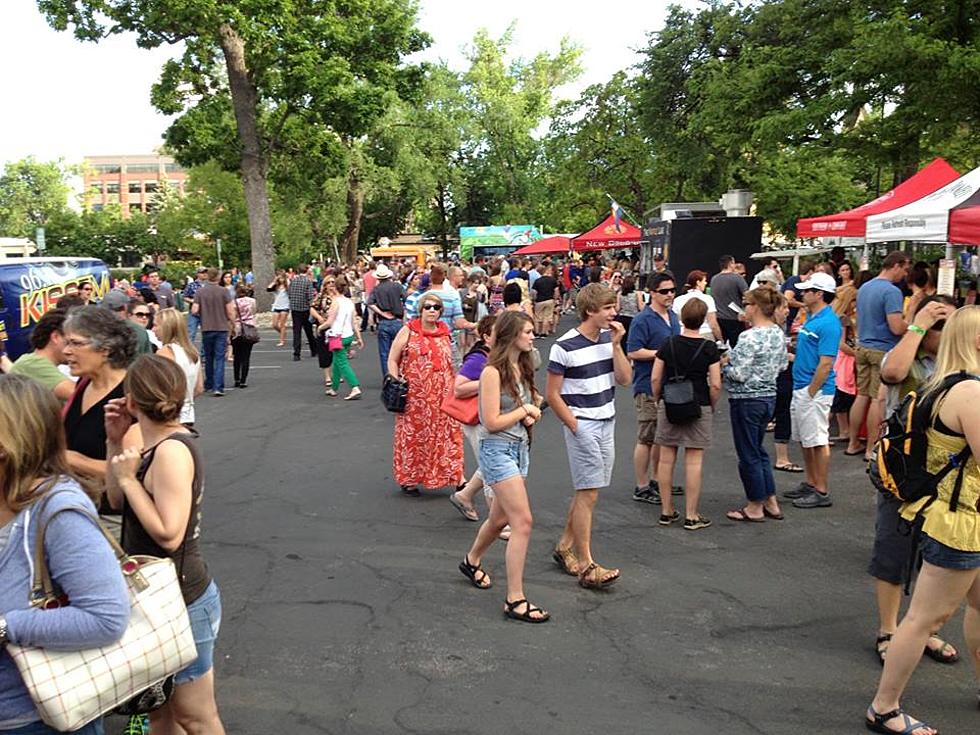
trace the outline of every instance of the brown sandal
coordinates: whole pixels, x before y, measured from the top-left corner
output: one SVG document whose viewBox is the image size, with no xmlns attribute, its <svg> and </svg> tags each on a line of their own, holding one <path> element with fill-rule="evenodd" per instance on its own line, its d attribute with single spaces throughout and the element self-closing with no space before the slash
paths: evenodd
<svg viewBox="0 0 980 735">
<path fill-rule="evenodd" d="M 592 589 L 602 589 L 612 584 L 618 580 L 621 572 L 617 569 L 607 569 L 602 567 L 594 562 L 592 562 L 584 569 L 579 574 L 579 583 L 583 588 Z"/>
<path fill-rule="evenodd" d="M 578 568 L 579 564 L 578 560 L 574 552 L 570 547 L 566 548 L 556 547 L 553 552 L 553 558 L 564 573 L 573 576 L 579 576 Z"/>
</svg>

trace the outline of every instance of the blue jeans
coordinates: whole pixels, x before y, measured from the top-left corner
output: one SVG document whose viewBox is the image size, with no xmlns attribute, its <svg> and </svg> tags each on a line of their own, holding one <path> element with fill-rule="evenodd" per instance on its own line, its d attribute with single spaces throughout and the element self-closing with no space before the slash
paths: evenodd
<svg viewBox="0 0 980 735">
<path fill-rule="evenodd" d="M 388 320 L 383 318 L 379 323 L 377 329 L 377 338 L 382 379 L 388 374 L 387 363 L 392 343 L 399 330 L 403 327 L 403 321 L 399 319 Z"/>
<path fill-rule="evenodd" d="M 198 658 L 175 675 L 175 684 L 179 686 L 200 678 L 212 670 L 215 642 L 220 629 L 222 610 L 220 592 L 213 579 L 200 597 L 187 606 L 188 613 L 198 654 Z"/>
<path fill-rule="evenodd" d="M 228 335 L 228 331 L 203 331 L 203 338 L 204 364 L 205 370 L 204 391 L 224 392 L 224 379 L 225 359 Z"/>
<path fill-rule="evenodd" d="M 764 443 L 767 425 L 773 416 L 776 398 L 762 398 L 730 399 L 730 413 L 735 449 L 739 460 L 738 470 L 747 498 L 754 502 L 761 502 L 775 494 L 775 485 L 769 456 Z"/>
<path fill-rule="evenodd" d="M 189 336 L 191 343 L 196 345 L 197 336 L 200 326 L 200 318 L 196 315 L 188 312 L 187 320 L 187 324 Z"/>
<path fill-rule="evenodd" d="M 4 735 L 57 735 L 61 732 L 54 729 L 40 721 L 38 721 L 22 727 L 11 730 L 4 731 Z M 101 716 L 95 720 L 87 724 L 80 729 L 73 731 L 73 735 L 104 735 L 104 730 Z"/>
</svg>

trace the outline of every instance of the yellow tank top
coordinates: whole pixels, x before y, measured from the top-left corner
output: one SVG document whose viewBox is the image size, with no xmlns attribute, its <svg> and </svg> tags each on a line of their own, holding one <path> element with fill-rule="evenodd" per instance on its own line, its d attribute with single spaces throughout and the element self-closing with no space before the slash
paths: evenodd
<svg viewBox="0 0 980 735">
<path fill-rule="evenodd" d="M 971 455 L 964 470 L 962 486 L 955 513 L 950 511 L 949 505 L 959 469 L 952 469 L 939 485 L 937 499 L 922 512 L 923 531 L 933 539 L 951 548 L 968 552 L 980 552 L 980 470 L 975 457 Z M 950 456 L 959 453 L 966 445 L 965 437 L 951 436 L 930 427 L 927 431 L 928 444 L 927 469 L 932 473 L 938 472 L 948 463 Z M 902 506 L 901 516 L 912 521 L 918 510 L 928 501 L 924 499 Z"/>
</svg>

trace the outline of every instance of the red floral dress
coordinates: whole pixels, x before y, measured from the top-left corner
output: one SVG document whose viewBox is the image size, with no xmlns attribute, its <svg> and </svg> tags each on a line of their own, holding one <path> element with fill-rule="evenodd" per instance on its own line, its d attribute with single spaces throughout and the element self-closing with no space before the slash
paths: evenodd
<svg viewBox="0 0 980 735">
<path fill-rule="evenodd" d="M 459 422 L 441 411 L 440 404 L 454 382 L 450 334 L 447 326 L 439 321 L 437 330 L 431 334 L 422 332 L 420 320 L 416 319 L 408 323 L 410 336 L 401 356 L 401 374 L 410 383 L 405 414 L 396 414 L 393 462 L 395 479 L 398 485 L 432 488 L 455 487 L 462 482 L 464 466 L 463 441 Z"/>
</svg>

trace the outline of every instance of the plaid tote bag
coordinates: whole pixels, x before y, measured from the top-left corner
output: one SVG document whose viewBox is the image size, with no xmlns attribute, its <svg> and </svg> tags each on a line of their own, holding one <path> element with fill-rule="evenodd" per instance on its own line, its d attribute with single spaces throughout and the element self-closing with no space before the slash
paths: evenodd
<svg viewBox="0 0 980 735">
<path fill-rule="evenodd" d="M 192 663 L 198 656 L 174 564 L 170 559 L 127 555 L 117 541 L 103 529 L 97 518 L 91 517 L 114 550 L 128 586 L 131 608 L 130 621 L 124 636 L 113 645 L 81 651 L 57 651 L 11 644 L 7 647 L 44 722 L 59 731 L 76 730 Z M 45 610 L 68 604 L 54 587 L 44 554 L 44 537 L 48 522 L 66 508 L 53 512 L 37 529 L 33 558 L 28 554 L 33 569 L 30 606 Z M 25 520 L 25 546 L 30 520 L 29 510 Z"/>
</svg>

